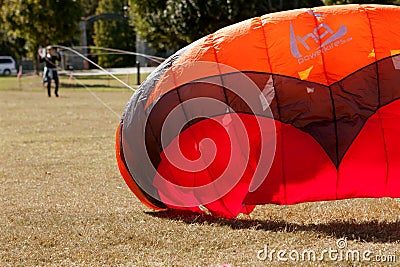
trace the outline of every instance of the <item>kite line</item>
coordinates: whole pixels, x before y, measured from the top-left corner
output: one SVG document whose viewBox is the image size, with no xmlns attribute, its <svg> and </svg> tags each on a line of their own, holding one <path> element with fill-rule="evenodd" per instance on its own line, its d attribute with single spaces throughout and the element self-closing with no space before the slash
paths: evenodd
<svg viewBox="0 0 400 267">
<path fill-rule="evenodd" d="M 86 56 L 74 49 L 70 47 L 59 45 L 52 45 L 53 47 L 57 47 L 62 49 L 67 50 L 75 54 L 85 60 L 86 60 L 98 68 L 106 74 L 110 76 L 126 87 L 133 91 L 137 90 L 126 83 L 112 73 L 108 71 L 96 63 L 91 60 Z M 155 62 L 160 63 L 164 60 L 164 58 L 146 55 L 144 54 L 127 51 L 115 49 L 99 47 L 85 46 L 80 46 L 76 48 L 81 48 L 100 49 L 117 53 L 118 54 L 130 54 L 144 57 Z M 120 114 L 115 111 L 83 83 L 72 75 L 70 77 L 76 81 L 82 86 L 94 97 L 104 106 L 108 109 L 120 119 Z"/>
</svg>

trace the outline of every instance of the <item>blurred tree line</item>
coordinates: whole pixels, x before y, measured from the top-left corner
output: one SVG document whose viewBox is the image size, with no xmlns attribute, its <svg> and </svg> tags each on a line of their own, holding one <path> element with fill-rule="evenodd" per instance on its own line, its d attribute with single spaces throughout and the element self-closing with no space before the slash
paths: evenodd
<svg viewBox="0 0 400 267">
<path fill-rule="evenodd" d="M 3 38 L 0 41 L 0 55 L 10 55 L 18 59 L 25 57 L 35 60 L 35 69 L 38 70 L 38 63 L 37 52 L 39 48 L 49 45 L 58 45 L 71 46 L 80 44 L 80 33 L 79 23 L 100 14 L 118 14 L 124 16 L 123 1 L 117 0 L 0 0 L 0 34 Z M 128 19 L 122 20 L 106 19 L 94 21 L 93 25 L 88 25 L 87 37 L 88 41 L 88 45 L 93 45 L 125 50 L 134 51 L 135 47 L 135 31 L 128 21 Z M 129 57 L 124 57 L 108 54 L 99 57 L 99 64 L 105 67 L 120 66 L 126 66 L 130 61 Z M 129 5 L 126 1 L 125 6 Z"/>
<path fill-rule="evenodd" d="M 11 55 L 17 58 L 27 57 L 36 59 L 38 47 L 50 44 L 59 44 L 67 46 L 78 45 L 80 36 L 79 23 L 87 18 L 91 18 L 101 14 L 118 14 L 127 19 L 107 19 L 97 20 L 87 28 L 88 38 L 88 45 L 132 51 L 135 50 L 136 33 L 145 42 L 158 52 L 174 51 L 192 42 L 225 26 L 253 17 L 268 13 L 298 8 L 328 5 L 366 3 L 400 5 L 400 0 L 296 0 L 290 1 L 274 0 L 126 0 L 0 0 L 0 36 L 0 55 Z M 105 67 L 123 66 L 129 64 L 116 55 L 99 55 L 98 60 L 99 64 Z"/>
<path fill-rule="evenodd" d="M 156 50 L 176 50 L 208 34 L 212 33 L 221 28 L 240 21 L 268 13 L 304 7 L 320 6 L 325 4 L 320 0 L 300 0 L 294 1 L 272 0 L 211 0 L 207 1 L 197 0 L 169 0 L 165 1 L 157 0 L 130 0 L 131 4 L 137 33 Z"/>
<path fill-rule="evenodd" d="M 93 42 L 95 46 L 109 48 L 118 49 L 128 51 L 135 51 L 136 47 L 136 36 L 134 28 L 130 24 L 128 14 L 128 3 L 124 3 L 124 1 L 118 0 L 100 0 L 96 9 L 95 14 L 99 15 L 102 14 L 122 14 L 121 19 L 112 19 L 98 20 L 94 22 L 93 35 Z M 119 54 L 107 54 L 98 56 L 98 64 L 103 67 L 119 67 L 134 66 L 136 57 L 128 55 L 122 56 Z"/>
<path fill-rule="evenodd" d="M 326 5 L 349 4 L 365 4 L 369 3 L 378 4 L 400 4 L 400 0 L 295 0 L 291 1 L 275 0 L 210 0 L 206 1 L 198 0 L 169 0 L 165 1 L 157 0 L 129 0 L 133 11 L 133 19 L 137 33 L 149 44 L 155 49 L 159 51 L 171 49 L 176 50 L 192 42 L 225 26 L 250 18 L 268 13 L 306 7 L 313 7 Z"/>
<path fill-rule="evenodd" d="M 0 30 L 5 37 L 1 42 L 0 47 L 6 47 L 5 51 L 9 52 L 9 54 L 17 58 L 25 56 L 35 59 L 40 46 L 44 46 L 48 44 L 62 43 L 69 39 L 74 38 L 78 33 L 78 28 L 74 25 L 73 21 L 79 21 L 82 10 L 78 3 L 73 0 L 54 1 L 44 0 L 0 0 L 1 12 L 0 22 L 2 26 Z M 5 54 L 2 49 L 1 54 Z M 36 59 L 36 68 L 38 64 Z"/>
</svg>

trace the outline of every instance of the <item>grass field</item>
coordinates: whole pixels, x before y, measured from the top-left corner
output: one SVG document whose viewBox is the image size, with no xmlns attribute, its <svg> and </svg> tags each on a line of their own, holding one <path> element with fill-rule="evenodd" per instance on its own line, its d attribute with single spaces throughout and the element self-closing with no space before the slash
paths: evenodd
<svg viewBox="0 0 400 267">
<path fill-rule="evenodd" d="M 105 79 L 81 79 L 91 90 L 76 86 L 76 81 L 63 77 L 59 98 L 48 98 L 41 85 L 39 77 L 24 77 L 19 80 L 11 77 L 0 80 L 0 266 L 222 266 L 300 266 L 400 266 L 400 201 L 393 199 L 360 199 L 341 201 L 310 203 L 288 206 L 267 205 L 258 207 L 251 215 L 232 220 L 225 220 L 203 215 L 172 211 L 154 212 L 141 204 L 130 191 L 119 174 L 114 153 L 115 130 L 118 124 L 120 115 L 133 92 Z"/>
</svg>

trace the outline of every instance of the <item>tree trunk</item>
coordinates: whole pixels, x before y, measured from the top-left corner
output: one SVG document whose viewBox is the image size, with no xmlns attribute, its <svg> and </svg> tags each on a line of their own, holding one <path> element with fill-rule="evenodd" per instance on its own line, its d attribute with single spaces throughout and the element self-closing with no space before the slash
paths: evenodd
<svg viewBox="0 0 400 267">
<path fill-rule="evenodd" d="M 269 12 L 272 12 L 273 10 L 273 9 L 272 5 L 271 0 L 268 0 Z"/>
<path fill-rule="evenodd" d="M 33 53 L 34 69 L 36 75 L 39 75 L 40 74 L 39 63 L 39 56 L 38 52 L 39 50 L 39 46 L 35 46 Z"/>
</svg>

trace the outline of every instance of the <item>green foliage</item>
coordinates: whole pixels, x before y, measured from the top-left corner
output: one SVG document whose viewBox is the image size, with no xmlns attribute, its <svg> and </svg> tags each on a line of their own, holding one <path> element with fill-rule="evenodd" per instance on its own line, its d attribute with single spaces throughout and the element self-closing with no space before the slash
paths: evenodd
<svg viewBox="0 0 400 267">
<path fill-rule="evenodd" d="M 22 38 L 16 37 L 18 36 L 9 35 L 7 31 L 8 30 L 3 27 L 1 28 L 0 29 L 0 55 L 7 55 L 12 56 L 17 59 L 22 57 L 26 55 L 27 50 L 26 52 L 25 45 L 26 41 Z M 5 25 L 6 23 L 3 18 L 4 17 L 0 16 L 0 25 Z"/>
<path fill-rule="evenodd" d="M 98 6 L 99 0 L 82 0 L 83 14 L 84 17 L 87 17 L 92 15 L 95 14 L 96 10 Z"/>
<path fill-rule="evenodd" d="M 125 18 L 124 9 L 125 4 L 119 0 L 100 0 L 98 7 L 96 10 L 96 14 L 119 14 L 121 15 L 120 19 L 103 19 L 94 22 L 94 34 L 93 38 L 96 46 L 131 51 L 135 51 L 136 38 L 135 36 L 134 29 L 129 25 L 128 18 Z M 106 55 L 98 55 L 98 64 L 104 67 L 118 67 L 133 66 L 135 63 L 135 56 L 112 54 Z"/>
<path fill-rule="evenodd" d="M 80 1 L 70 0 L 18 0 L 14 1 L 8 0 L 4 0 L 1 8 L 1 12 L 4 23 L 4 27 L 7 31 L 7 35 L 17 40 L 20 38 L 26 41 L 25 46 L 31 58 L 36 58 L 36 54 L 39 47 L 51 44 L 56 44 L 66 42 L 77 36 L 78 30 L 78 25 L 82 12 Z"/>
<path fill-rule="evenodd" d="M 253 17 L 262 15 L 268 13 L 302 7 L 320 6 L 324 3 L 319 0 L 300 0 L 294 1 L 272 0 L 211 0 L 207 1 L 197 0 L 169 0 L 165 1 L 151 0 L 131 0 L 130 3 L 134 12 L 134 17 L 136 29 L 141 38 L 151 45 L 156 50 L 161 51 L 170 49 L 175 50 L 192 42 L 225 26 Z"/>
<path fill-rule="evenodd" d="M 144 41 L 152 45 L 152 47 L 158 50 L 162 50 L 167 47 L 165 43 L 169 42 L 168 47 L 175 48 L 180 47 L 176 44 L 179 42 L 173 32 L 169 32 L 167 22 L 164 17 L 166 17 L 166 13 L 164 11 L 166 7 L 166 1 L 160 0 L 137 0 L 135 1 L 130 1 L 131 11 L 132 9 L 132 14 L 131 18 L 133 19 L 136 31 L 136 33 L 140 35 Z"/>
<path fill-rule="evenodd" d="M 98 6 L 99 0 L 82 0 L 83 13 L 83 17 L 86 18 L 87 18 L 94 15 Z M 94 45 L 93 37 L 94 33 L 93 24 L 89 23 L 87 23 L 86 26 L 86 45 L 90 46 Z M 90 59 L 94 59 L 93 58 L 89 56 Z"/>
<path fill-rule="evenodd" d="M 63 42 L 67 41 L 76 36 L 78 28 L 77 26 L 81 16 L 82 9 L 80 3 L 73 0 L 66 0 L 62 1 L 54 0 L 20 0 L 16 1 L 4 1 L 9 3 L 4 5 L 2 9 L 5 18 L 8 23 L 9 30 L 16 36 L 27 39 L 29 52 L 35 52 L 40 45 Z"/>
</svg>

